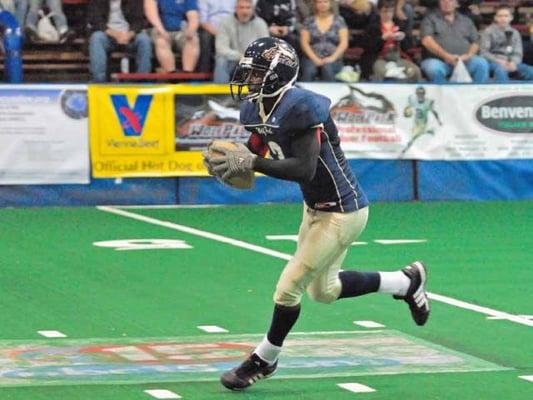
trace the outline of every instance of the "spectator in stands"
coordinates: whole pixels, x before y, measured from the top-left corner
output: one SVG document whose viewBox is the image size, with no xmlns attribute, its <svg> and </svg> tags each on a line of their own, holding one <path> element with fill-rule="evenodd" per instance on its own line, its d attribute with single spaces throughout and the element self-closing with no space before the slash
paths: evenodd
<svg viewBox="0 0 533 400">
<path fill-rule="evenodd" d="M 314 0 L 295 0 L 296 10 L 295 8 L 296 26 L 296 30 L 300 31 L 301 28 L 306 19 L 314 15 Z M 339 14 L 339 5 L 347 1 L 351 2 L 353 0 L 332 0 L 331 7 L 332 5 L 332 10 L 335 14 Z"/>
<path fill-rule="evenodd" d="M 144 0 L 144 6 L 146 17 L 153 27 L 152 32 L 152 38 L 154 42 L 156 56 L 161 68 L 162 72 L 174 72 L 176 69 L 176 63 L 173 46 L 181 50 L 182 69 L 186 72 L 192 72 L 195 70 L 200 51 L 198 34 L 199 20 L 197 0 Z"/>
<path fill-rule="evenodd" d="M 220 28 L 215 40 L 216 54 L 216 60 L 214 74 L 214 82 L 219 83 L 225 83 L 229 82 L 234 70 L 249 44 L 253 41 L 262 37 L 269 36 L 269 31 L 266 22 L 261 18 L 255 15 L 255 8 L 252 0 L 238 0 L 236 4 L 235 14 L 223 19 L 220 24 Z"/>
<path fill-rule="evenodd" d="M 373 42 L 368 45 L 373 47 L 376 60 L 373 65 L 373 79 L 377 81 L 382 81 L 387 79 L 405 81 L 416 82 L 421 80 L 421 74 L 419 68 L 412 62 L 406 59 L 402 58 L 399 43 L 405 36 L 404 32 L 394 23 L 393 18 L 395 11 L 395 0 L 379 0 L 377 5 L 380 18 L 375 24 L 369 26 L 368 33 L 368 39 Z"/>
<path fill-rule="evenodd" d="M 526 80 L 533 80 L 533 67 L 522 62 L 523 56 L 523 49 L 521 36 L 519 32 L 510 26 L 513 17 L 511 8 L 508 6 L 498 6 L 494 16 L 494 23 L 484 30 L 481 37 L 480 54 L 488 60 L 490 65 L 490 70 L 496 82 L 505 82 L 509 80 L 509 76 L 519 79 Z"/>
<path fill-rule="evenodd" d="M 458 11 L 464 15 L 470 18 L 478 30 L 480 29 L 483 19 L 481 15 L 480 6 L 483 0 L 459 0 L 459 4 Z"/>
<path fill-rule="evenodd" d="M 5 11 L 9 12 L 14 15 L 15 15 L 15 4 L 14 0 L 0 0 L 0 11 Z"/>
<path fill-rule="evenodd" d="M 405 38 L 401 40 L 401 46 L 403 50 L 407 50 L 415 46 L 413 35 L 413 29 L 414 25 L 415 15 L 414 9 L 410 2 L 405 0 L 395 0 L 394 3 L 395 10 L 394 11 L 394 21 L 400 28 L 405 34 Z"/>
<path fill-rule="evenodd" d="M 89 41 L 90 69 L 93 82 L 106 82 L 107 76 L 108 53 L 120 47 L 129 52 L 135 52 L 136 73 L 151 73 L 152 43 L 150 38 L 144 30 L 144 17 L 143 8 L 136 2 L 122 2 L 118 0 L 91 0 L 88 5 L 87 14 L 88 28 L 91 33 Z"/>
<path fill-rule="evenodd" d="M 28 0 L 0 0 L 0 7 L 9 12 L 15 16 L 20 27 L 23 28 L 25 24 L 26 15 L 28 8 Z"/>
<path fill-rule="evenodd" d="M 350 29 L 361 30 L 366 30 L 366 23 L 374 23 L 378 18 L 376 11 L 378 2 L 375 0 L 340 0 L 340 12 Z M 414 22 L 414 7 L 406 0 L 394 0 L 394 22 L 398 25 L 405 35 L 404 39 L 400 42 L 402 49 L 406 50 L 414 46 L 414 41 L 412 33 Z M 360 43 L 353 46 L 361 47 Z"/>
<path fill-rule="evenodd" d="M 370 1 L 366 0 L 354 0 L 356 1 L 341 2 L 339 8 L 340 14 L 345 20 L 350 33 L 349 44 L 349 48 L 360 48 L 364 50 L 360 57 L 359 62 L 361 73 L 361 79 L 366 80 L 371 79 L 373 64 L 377 56 L 376 43 L 376 36 L 370 33 L 370 27 L 380 25 L 380 17 L 376 9 Z"/>
<path fill-rule="evenodd" d="M 59 35 L 59 41 L 63 43 L 74 34 L 69 30 L 67 19 L 62 8 L 62 0 L 46 0 L 46 6 L 52 14 L 52 18 Z M 37 41 L 40 39 L 37 29 L 37 25 L 39 18 L 39 10 L 43 7 L 44 0 L 29 0 L 29 9 L 26 18 L 26 34 L 30 40 Z"/>
<path fill-rule="evenodd" d="M 298 52 L 299 46 L 299 40 L 298 36 L 295 32 L 296 24 L 296 13 L 294 0 L 258 0 L 256 4 L 256 14 L 265 20 L 269 28 L 270 35 L 285 40 Z"/>
<path fill-rule="evenodd" d="M 200 19 L 200 27 L 199 34 L 201 51 L 199 56 L 198 69 L 202 72 L 211 72 L 213 69 L 213 62 L 215 37 L 217 34 L 222 19 L 231 15 L 235 12 L 235 8 L 236 0 L 198 0 L 199 13 Z"/>
<path fill-rule="evenodd" d="M 479 48 L 478 42 L 479 38 L 478 32 L 470 18 L 456 12 L 457 4 L 456 0 L 439 0 L 439 8 L 427 14 L 421 24 L 421 32 L 422 44 L 425 50 L 424 59 L 421 64 L 422 69 L 426 75 L 432 82 L 441 83 L 446 81 L 447 77 L 451 75 L 458 60 L 462 60 L 475 83 L 482 83 L 488 80 L 489 65 L 485 59 L 477 55 Z"/>
<path fill-rule="evenodd" d="M 305 21 L 300 34 L 300 45 L 304 56 L 301 63 L 302 71 L 301 79 L 304 81 L 313 81 L 319 72 L 321 80 L 328 81 L 334 81 L 336 74 L 340 72 L 343 67 L 343 57 L 345 52 L 348 47 L 348 29 L 344 20 L 341 16 L 334 14 L 331 7 L 331 0 L 314 0 L 314 15 Z"/>
</svg>

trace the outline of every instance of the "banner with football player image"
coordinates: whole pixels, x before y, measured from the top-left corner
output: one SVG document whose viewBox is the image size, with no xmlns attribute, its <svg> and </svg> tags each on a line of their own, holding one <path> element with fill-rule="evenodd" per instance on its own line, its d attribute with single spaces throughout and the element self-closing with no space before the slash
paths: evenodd
<svg viewBox="0 0 533 400">
<path fill-rule="evenodd" d="M 86 85 L 26 85 L 22 86 L 0 85 L 0 184 L 6 185 L 31 184 L 89 184 L 89 145 L 87 116 L 88 110 Z"/>
<path fill-rule="evenodd" d="M 221 139 L 244 142 L 247 138 L 244 128 L 240 126 L 238 104 L 231 99 L 227 85 L 193 85 L 123 86 L 95 85 L 90 87 L 89 94 L 91 111 L 90 124 L 92 169 L 94 177 L 186 176 L 200 176 L 208 175 L 202 162 L 201 153 L 213 139 Z"/>
<path fill-rule="evenodd" d="M 298 85 L 327 96 L 332 100 L 331 113 L 338 127 L 342 147 L 348 158 L 445 160 L 520 159 L 533 158 L 533 84 L 524 83 L 505 85 L 435 85 L 371 84 L 307 83 Z"/>
<path fill-rule="evenodd" d="M 533 158 L 533 85 L 527 83 L 503 85 L 434 85 L 382 84 L 306 83 L 301 86 L 331 98 L 331 113 L 337 124 L 342 146 L 348 158 L 446 160 Z M 201 153 L 213 139 L 246 142 L 248 134 L 239 123 L 239 104 L 230 97 L 228 85 L 182 85 L 131 86 L 91 85 L 89 91 L 92 172 L 94 177 L 191 176 L 204 176 L 208 174 L 202 163 Z"/>
</svg>

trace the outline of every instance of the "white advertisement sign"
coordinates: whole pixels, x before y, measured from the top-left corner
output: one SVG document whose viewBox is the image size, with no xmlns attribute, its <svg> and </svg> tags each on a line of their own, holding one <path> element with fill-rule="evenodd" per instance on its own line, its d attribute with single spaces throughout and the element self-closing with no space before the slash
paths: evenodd
<svg viewBox="0 0 533 400">
<path fill-rule="evenodd" d="M 31 85 L 17 86 L 0 85 L 0 184 L 56 184 L 89 183 L 89 163 L 87 85 Z"/>
<path fill-rule="evenodd" d="M 517 159 L 533 158 L 533 83 L 522 83 L 499 85 L 443 85 L 365 84 L 313 83 L 298 85 L 329 97 L 332 102 L 331 113 L 338 127 L 342 147 L 349 158 L 448 160 Z"/>
</svg>

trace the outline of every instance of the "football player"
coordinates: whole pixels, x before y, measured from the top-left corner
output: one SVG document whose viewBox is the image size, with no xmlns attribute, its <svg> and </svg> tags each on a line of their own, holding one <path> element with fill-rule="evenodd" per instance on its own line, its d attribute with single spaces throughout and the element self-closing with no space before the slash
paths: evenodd
<svg viewBox="0 0 533 400">
<path fill-rule="evenodd" d="M 399 158 L 403 158 L 403 157 L 407 151 L 419 137 L 425 134 L 433 135 L 436 133 L 434 128 L 428 128 L 428 121 L 430 112 L 433 114 L 439 126 L 442 126 L 439 116 L 434 108 L 434 100 L 426 99 L 426 92 L 423 86 L 418 86 L 415 91 L 415 96 L 411 95 L 408 100 L 408 104 L 404 110 L 404 117 L 413 117 L 413 125 L 411 131 L 412 137 L 401 153 Z"/>
<path fill-rule="evenodd" d="M 330 115 L 330 100 L 323 96 L 294 86 L 299 66 L 298 56 L 292 47 L 280 39 L 268 37 L 259 39 L 250 44 L 241 60 L 230 83 L 232 94 L 242 100 L 239 120 L 250 133 L 247 145 L 241 144 L 234 148 L 221 147 L 214 150 L 224 155 L 215 158 L 204 152 L 205 162 L 211 174 L 217 175 L 223 179 L 252 170 L 277 178 L 297 182 L 300 186 L 305 201 L 296 252 L 281 274 L 273 298 L 275 304 L 270 328 L 262 341 L 243 363 L 222 375 L 221 383 L 231 390 L 243 390 L 260 379 L 269 377 L 275 372 L 284 340 L 300 315 L 300 301 L 305 291 L 315 301 L 326 303 L 375 292 L 388 293 L 407 302 L 416 325 L 424 325 L 431 311 L 425 289 L 427 277 L 425 266 L 417 261 L 396 272 L 375 272 L 339 271 L 349 246 L 361 233 L 365 227 L 368 215 L 368 202 L 340 147 L 337 129 Z"/>
</svg>

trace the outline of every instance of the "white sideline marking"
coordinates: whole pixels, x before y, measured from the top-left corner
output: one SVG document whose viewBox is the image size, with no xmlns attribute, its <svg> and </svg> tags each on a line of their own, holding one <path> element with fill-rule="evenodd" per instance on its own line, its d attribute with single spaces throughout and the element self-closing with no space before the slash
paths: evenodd
<svg viewBox="0 0 533 400">
<path fill-rule="evenodd" d="M 533 375 L 528 375 L 530 376 L 519 376 L 519 378 L 523 379 L 530 382 L 533 382 Z"/>
<path fill-rule="evenodd" d="M 182 205 L 171 204 L 167 205 L 136 205 L 114 206 L 111 207 L 119 207 L 122 209 L 187 209 L 192 208 L 190 209 L 207 208 L 214 208 L 226 206 L 225 204 L 210 204 L 202 205 L 204 204 Z"/>
<path fill-rule="evenodd" d="M 197 326 L 197 328 L 204 331 L 208 333 L 226 333 L 229 331 L 221 327 L 212 325 L 200 325 L 202 326 Z"/>
<path fill-rule="evenodd" d="M 336 385 L 346 390 L 356 393 L 366 393 L 375 392 L 376 390 L 368 386 L 362 384 L 356 383 L 345 383 Z"/>
<path fill-rule="evenodd" d="M 103 211 L 119 215 L 155 225 L 161 226 L 224 243 L 281 259 L 286 260 L 290 260 L 293 256 L 260 246 L 251 244 L 243 241 L 234 239 L 193 228 L 164 221 L 108 206 L 98 206 L 97 209 Z M 428 297 L 433 300 L 441 302 L 460 308 L 462 308 L 490 316 L 494 316 L 520 324 L 533 327 L 533 321 L 523 318 L 519 316 L 469 303 L 449 297 L 433 293 L 428 292 Z"/>
<path fill-rule="evenodd" d="M 516 315 L 519 317 L 524 318 L 529 320 L 533 320 L 533 315 Z M 486 318 L 489 320 L 500 320 L 504 318 L 494 316 L 490 316 Z"/>
<path fill-rule="evenodd" d="M 494 317 L 498 317 L 498 318 L 533 327 L 533 321 L 523 318 L 519 316 L 500 311 L 485 307 L 472 304 L 459 300 L 454 299 L 449 297 L 437 294 L 428 292 L 428 297 L 433 300 L 439 301 L 447 304 L 477 312 L 483 314 Z"/>
<path fill-rule="evenodd" d="M 381 328 L 385 327 L 385 325 L 372 321 L 363 320 L 361 321 L 353 321 L 354 324 L 360 326 L 367 328 Z"/>
<path fill-rule="evenodd" d="M 41 330 L 36 333 L 40 334 L 42 336 L 49 338 L 64 338 L 68 336 L 59 331 L 53 330 Z"/>
<path fill-rule="evenodd" d="M 419 243 L 423 243 L 428 241 L 425 239 L 398 239 L 394 240 L 376 239 L 374 242 L 385 245 L 402 244 Z"/>
<path fill-rule="evenodd" d="M 145 390 L 144 392 L 153 397 L 159 399 L 179 399 L 182 397 L 177 394 L 171 391 L 162 389 L 154 389 L 150 390 Z"/>
<path fill-rule="evenodd" d="M 282 241 L 282 240 L 298 242 L 298 235 L 266 235 L 266 239 L 268 240 L 275 241 Z"/>
</svg>

